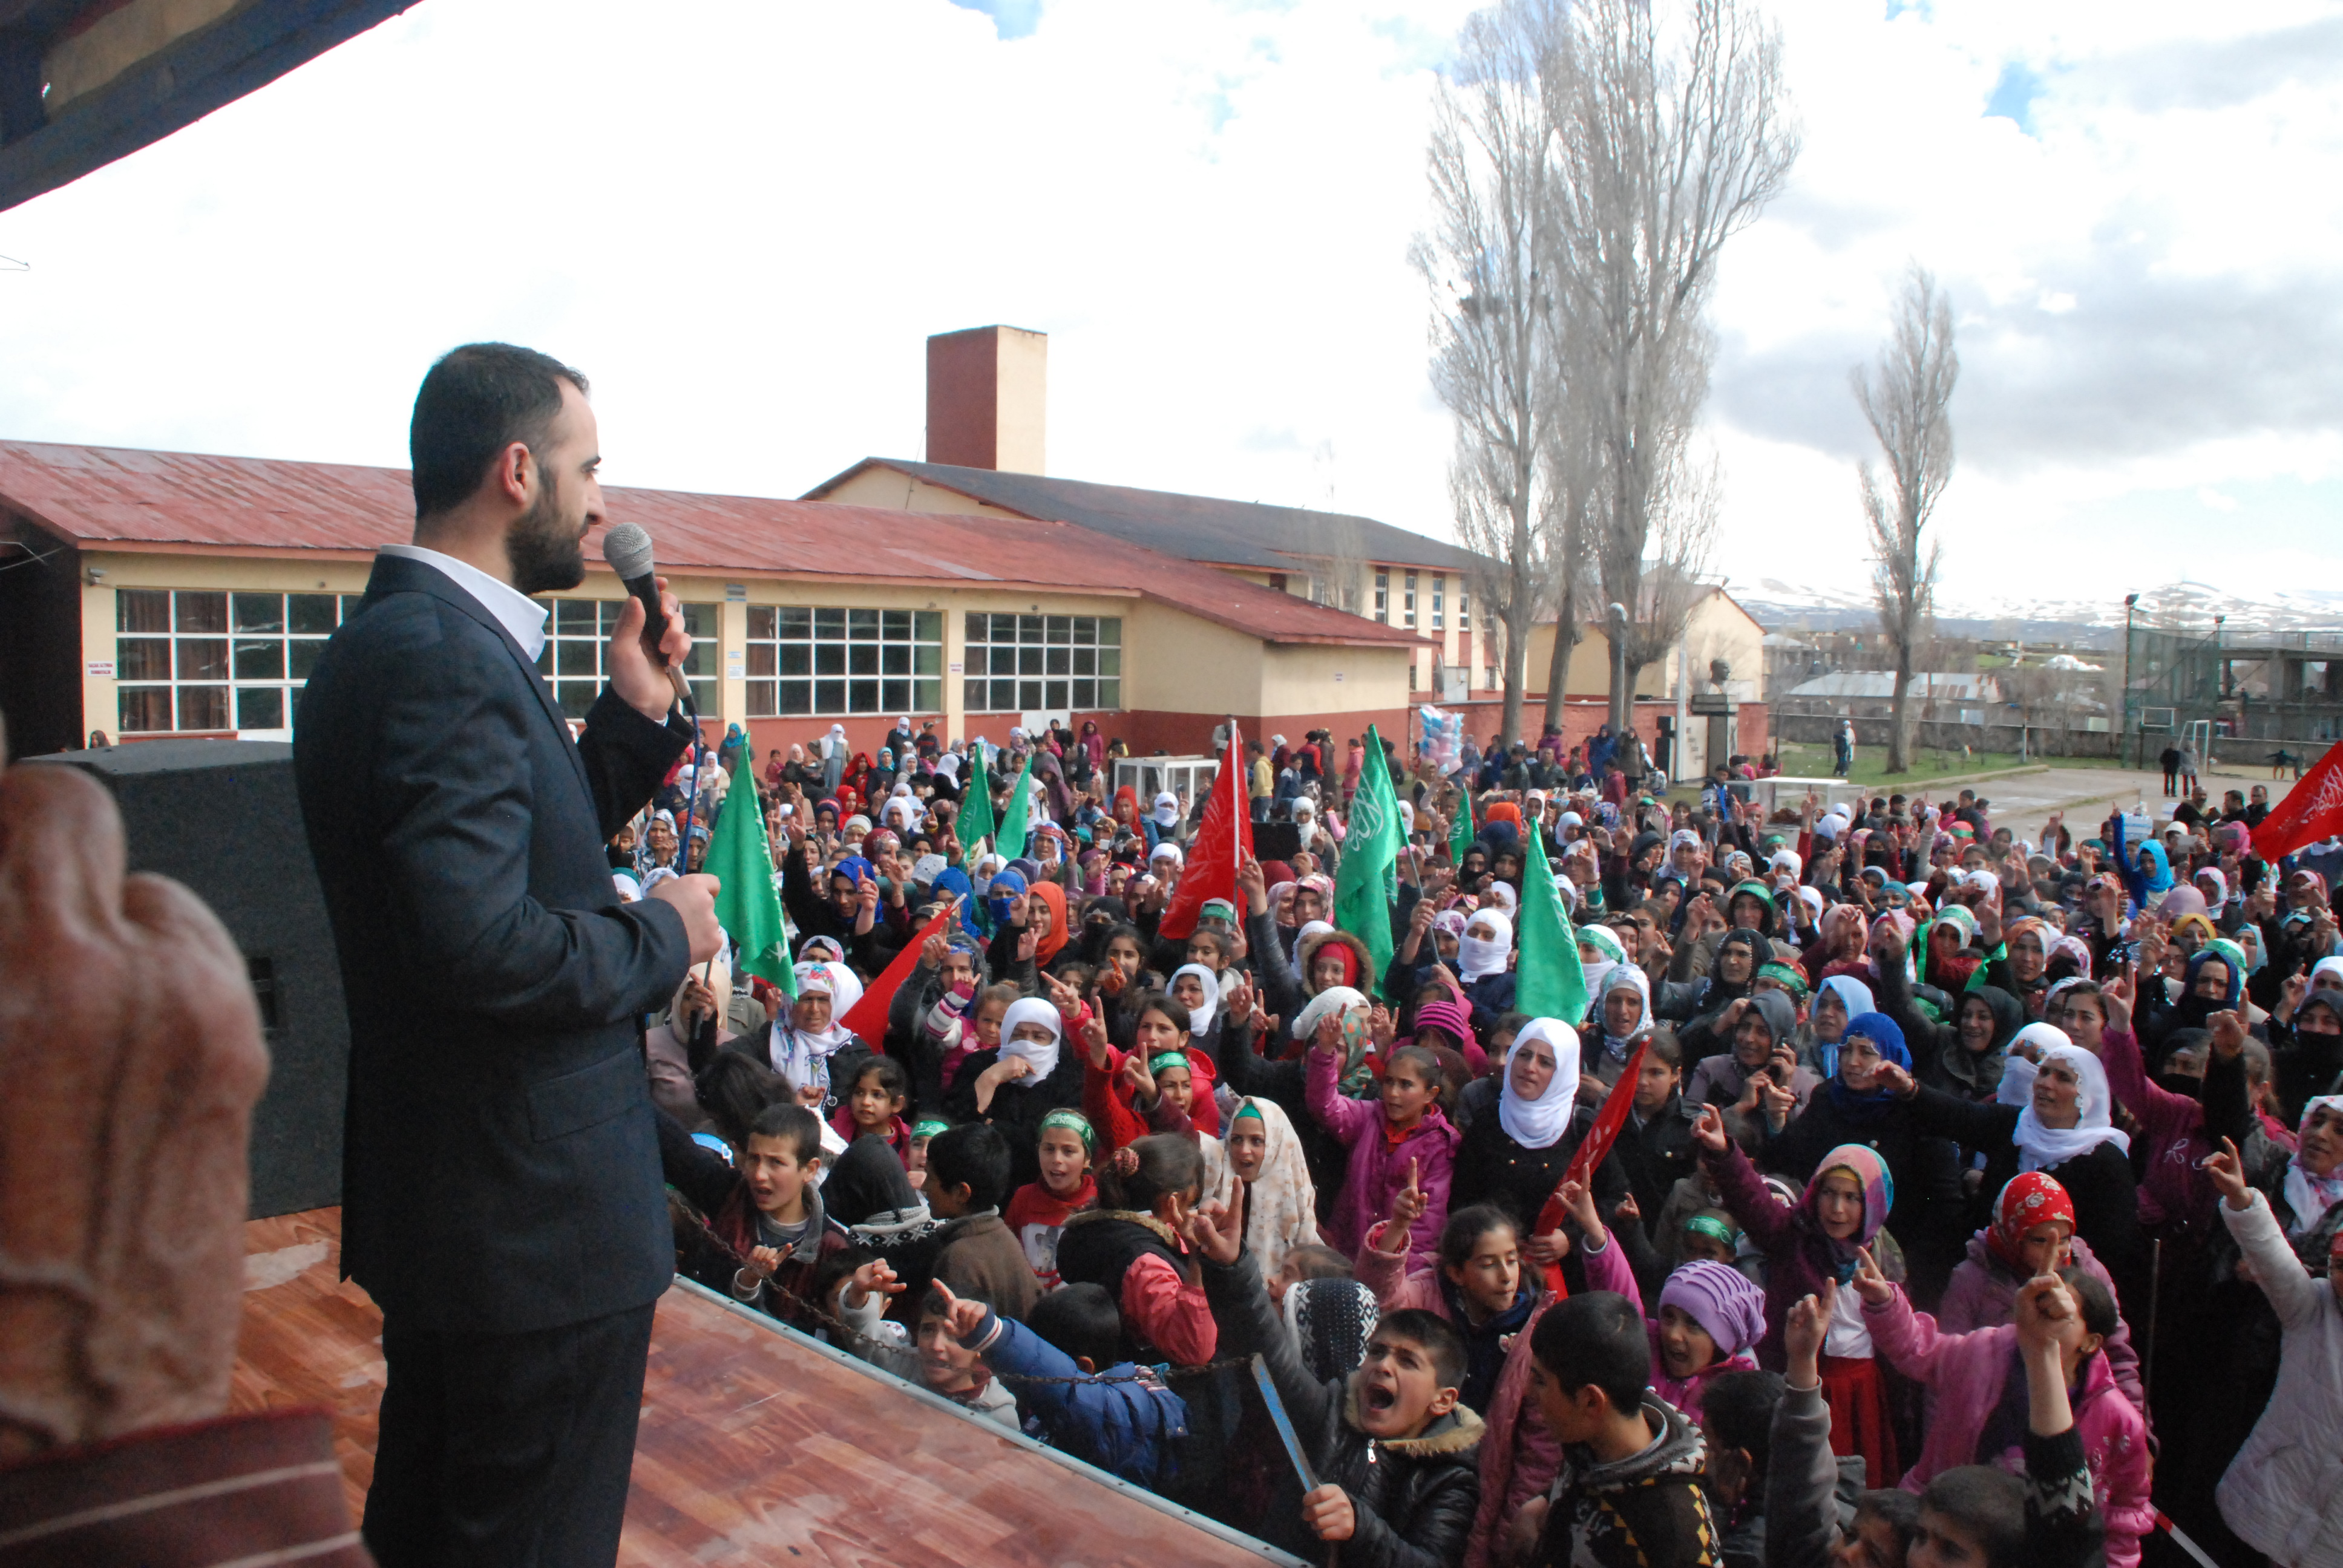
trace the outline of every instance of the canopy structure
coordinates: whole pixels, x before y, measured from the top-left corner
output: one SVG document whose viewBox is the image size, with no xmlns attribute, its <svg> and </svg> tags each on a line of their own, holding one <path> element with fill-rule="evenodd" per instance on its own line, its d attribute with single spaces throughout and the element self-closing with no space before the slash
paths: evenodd
<svg viewBox="0 0 2343 1568">
<path fill-rule="evenodd" d="M 161 139 L 410 6 L 415 0 L 0 0 L 0 211 L 19 205 Z"/>
</svg>

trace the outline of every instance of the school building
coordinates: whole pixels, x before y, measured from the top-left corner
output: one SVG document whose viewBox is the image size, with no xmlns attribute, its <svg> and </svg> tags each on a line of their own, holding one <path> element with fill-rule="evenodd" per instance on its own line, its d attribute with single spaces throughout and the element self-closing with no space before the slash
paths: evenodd
<svg viewBox="0 0 2343 1568">
<path fill-rule="evenodd" d="M 1473 584 L 1489 564 L 1453 545 L 1372 518 L 1074 480 L 1046 475 L 1046 337 L 997 325 L 929 339 L 925 458 L 866 457 L 797 500 L 606 487 L 607 521 L 646 527 L 698 643 L 689 673 L 703 721 L 753 725 L 760 749 L 844 727 L 857 748 L 871 750 L 898 717 L 933 720 L 944 737 L 1004 739 L 1011 725 L 1091 719 L 1137 752 L 1201 753 L 1225 716 L 1259 739 L 1325 728 L 1342 741 L 1374 724 L 1404 747 L 1415 704 L 1462 706 L 1476 736 L 1497 729 L 1501 655 L 1494 627 L 1473 614 Z M 403 469 L 0 441 L 0 704 L 15 756 L 67 749 L 101 731 L 125 742 L 166 735 L 287 739 L 299 689 L 325 641 L 362 595 L 376 546 L 411 538 L 413 501 Z M 601 681 L 602 648 L 624 593 L 589 540 L 587 581 L 552 601 L 543 669 L 567 712 L 581 716 Z M 1569 729 L 1592 731 L 1608 664 L 1594 628 L 1574 660 Z M 1718 591 L 1695 618 L 1700 670 L 1712 643 L 1754 677 L 1737 645 L 1749 618 Z M 1652 735 L 1684 665 L 1647 670 L 1638 727 Z M 1529 654 L 1532 693 L 1543 689 L 1551 632 Z"/>
</svg>

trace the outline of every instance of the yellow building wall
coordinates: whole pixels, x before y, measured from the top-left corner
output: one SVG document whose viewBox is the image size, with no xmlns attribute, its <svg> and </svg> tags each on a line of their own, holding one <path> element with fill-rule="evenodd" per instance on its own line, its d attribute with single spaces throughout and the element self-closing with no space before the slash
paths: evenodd
<svg viewBox="0 0 2343 1568">
<path fill-rule="evenodd" d="M 1726 596 L 1714 593 L 1704 598 L 1689 616 L 1682 643 L 1685 655 L 1685 670 L 1695 690 L 1707 690 L 1709 660 L 1722 658 L 1733 667 L 1729 689 L 1740 700 L 1755 700 L 1762 678 L 1763 628 Z M 1564 691 L 1570 696 L 1604 696 L 1609 691 L 1611 651 L 1608 637 L 1600 622 L 1586 622 L 1572 656 Z M 1554 622 L 1534 626 L 1529 642 L 1526 682 L 1531 691 L 1544 691 L 1556 629 Z M 1636 696 L 1643 699 L 1669 699 L 1674 697 L 1679 664 L 1673 650 L 1666 658 L 1645 666 L 1638 675 Z"/>
<path fill-rule="evenodd" d="M 1422 693 L 1410 694 L 1406 675 L 1413 652 L 1403 647 L 1382 648 L 1282 645 L 1270 648 L 1262 668 L 1258 712 L 1266 715 L 1383 710 L 1429 699 Z"/>
<path fill-rule="evenodd" d="M 718 648 L 704 668 L 718 688 L 717 710 L 700 716 L 719 724 L 749 722 L 745 661 L 749 609 L 753 606 L 936 610 L 943 617 L 942 729 L 950 737 L 970 734 L 965 705 L 966 622 L 968 612 L 1121 617 L 1122 626 L 1122 709 L 1198 715 L 1325 713 L 1389 709 L 1409 703 L 1407 674 L 1413 653 L 1405 648 L 1281 646 L 1132 595 L 1018 592 L 997 587 L 956 590 L 871 582 L 827 584 L 676 574 L 669 584 L 680 601 L 717 607 Z M 116 592 L 131 588 L 362 594 L 372 560 L 92 551 L 82 558 L 100 579 L 82 588 L 84 669 L 112 669 L 116 656 Z M 82 683 L 83 729 L 117 730 L 118 685 L 111 674 L 85 674 Z M 615 580 L 599 572 L 562 598 L 615 600 L 624 597 Z M 756 724 L 816 732 L 831 719 L 755 719 Z"/>
<path fill-rule="evenodd" d="M 895 468 L 873 466 L 860 472 L 819 498 L 823 503 L 868 506 L 897 510 L 970 514 L 1021 519 L 1024 515 L 999 508 L 951 489 L 931 484 Z"/>
</svg>

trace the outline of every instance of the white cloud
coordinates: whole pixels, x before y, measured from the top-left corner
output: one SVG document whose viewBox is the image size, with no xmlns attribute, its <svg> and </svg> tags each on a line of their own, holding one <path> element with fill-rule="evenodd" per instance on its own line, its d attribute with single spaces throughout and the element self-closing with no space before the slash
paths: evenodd
<svg viewBox="0 0 2343 1568">
<path fill-rule="evenodd" d="M 0 219 L 0 251 L 35 265 L 0 278 L 0 435 L 397 464 L 412 387 L 435 352 L 472 337 L 510 337 L 568 357 L 593 375 L 615 482 L 793 495 L 865 454 L 920 452 L 924 336 L 999 319 L 1051 333 L 1051 466 L 1075 477 L 1352 509 L 1442 532 L 1450 431 L 1424 381 L 1426 299 L 1403 255 L 1422 216 L 1428 75 L 1469 5 L 1456 0 L 1371 10 L 1330 0 L 1017 1 L 1006 25 L 940 0 L 819 6 L 709 0 L 663 29 L 617 0 L 432 0 L 193 128 Z M 1948 591 L 1970 599 L 2059 579 L 2066 598 L 2167 580 L 2185 560 L 2240 593 L 2266 568 L 2332 578 L 2343 548 L 2322 508 L 2343 497 L 2343 319 L 2331 306 L 2343 208 L 2343 25 L 2305 0 L 2225 9 L 2094 0 L 1889 9 L 1876 0 L 1805 0 L 1778 7 L 1806 147 L 1787 194 L 1725 256 L 1711 433 L 1727 465 L 1730 570 L 1855 588 L 1866 577 L 1852 467 L 1867 445 L 1845 378 L 1875 348 L 1901 268 L 1916 257 L 1953 291 L 1961 329 L 1960 468 L 1942 510 Z M 2234 505 L 2206 550 L 2210 496 Z"/>
</svg>

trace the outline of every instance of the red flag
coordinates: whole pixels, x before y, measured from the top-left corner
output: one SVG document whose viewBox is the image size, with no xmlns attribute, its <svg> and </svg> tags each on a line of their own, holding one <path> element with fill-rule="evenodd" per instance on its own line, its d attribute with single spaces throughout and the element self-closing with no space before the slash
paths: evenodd
<svg viewBox="0 0 2343 1568">
<path fill-rule="evenodd" d="M 1243 777 L 1245 769 L 1242 742 L 1234 719 L 1228 720 L 1228 746 L 1222 756 L 1197 834 L 1192 841 L 1173 896 L 1159 924 L 1160 937 L 1182 941 L 1194 931 L 1204 902 L 1218 898 L 1238 905 L 1237 869 L 1252 852 L 1252 827 Z"/>
<path fill-rule="evenodd" d="M 889 1010 L 893 996 L 917 966 L 927 940 L 941 934 L 957 914 L 959 900 L 955 898 L 905 945 L 893 961 L 874 980 L 840 1021 L 847 1030 L 878 1050 L 882 1050 L 887 1030 Z"/>
<path fill-rule="evenodd" d="M 2330 748 L 2308 774 L 2291 789 L 2284 799 L 2252 830 L 2251 840 L 2255 855 L 2273 865 L 2284 856 L 2308 844 L 2343 834 L 2343 741 Z"/>
<path fill-rule="evenodd" d="M 1544 1235 L 1557 1231 L 1569 1213 L 1562 1200 L 1562 1186 L 1570 1182 L 1586 1183 L 1612 1147 L 1626 1121 L 1649 1041 L 1648 1035 L 1635 1046 L 1620 1078 L 1613 1084 L 1590 1130 L 1574 1155 L 1563 1179 L 1543 1206 L 1534 1229 L 1534 1234 Z M 1547 1287 L 1557 1295 L 1567 1295 L 1559 1265 L 1546 1266 Z"/>
</svg>

